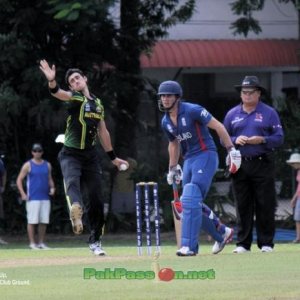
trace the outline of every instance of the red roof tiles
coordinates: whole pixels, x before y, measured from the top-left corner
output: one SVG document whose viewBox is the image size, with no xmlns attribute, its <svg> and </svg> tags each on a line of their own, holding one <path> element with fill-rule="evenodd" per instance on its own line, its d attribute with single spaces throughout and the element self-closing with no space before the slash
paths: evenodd
<svg viewBox="0 0 300 300">
<path fill-rule="evenodd" d="M 268 67 L 291 66 L 299 66 L 300 40 L 176 40 L 160 41 L 153 47 L 151 56 L 141 55 L 141 68 L 187 67 Z"/>
</svg>

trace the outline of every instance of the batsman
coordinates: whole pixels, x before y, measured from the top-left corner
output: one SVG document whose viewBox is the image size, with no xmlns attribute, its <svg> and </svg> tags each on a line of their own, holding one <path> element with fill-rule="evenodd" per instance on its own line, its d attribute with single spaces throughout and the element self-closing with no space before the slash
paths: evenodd
<svg viewBox="0 0 300 300">
<path fill-rule="evenodd" d="M 168 139 L 169 167 L 167 178 L 168 183 L 172 185 L 174 181 L 180 182 L 182 179 L 183 189 L 181 199 L 182 207 L 181 246 L 176 253 L 179 256 L 193 256 L 198 254 L 199 246 L 199 235 L 201 228 L 214 238 L 216 242 L 213 246 L 212 253 L 216 254 L 223 250 L 226 244 L 232 240 L 233 230 L 221 223 L 217 217 L 209 207 L 203 203 L 208 192 L 214 175 L 218 167 L 219 162 L 217 149 L 209 130 L 215 130 L 221 141 L 228 152 L 226 162 L 228 166 L 229 172 L 234 173 L 238 170 L 241 164 L 241 155 L 239 151 L 235 149 L 227 132 L 223 124 L 213 117 L 205 108 L 200 105 L 181 101 L 183 93 L 182 89 L 179 83 L 175 81 L 165 81 L 160 84 L 158 91 L 159 98 L 158 103 L 159 109 L 165 113 L 160 124 Z M 183 171 L 178 164 L 181 155 L 183 159 Z"/>
</svg>

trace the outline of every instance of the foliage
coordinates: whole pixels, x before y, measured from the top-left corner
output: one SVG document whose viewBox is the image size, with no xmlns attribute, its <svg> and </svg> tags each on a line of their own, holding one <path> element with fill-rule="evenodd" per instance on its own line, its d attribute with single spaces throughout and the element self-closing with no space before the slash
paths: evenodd
<svg viewBox="0 0 300 300">
<path fill-rule="evenodd" d="M 259 24 L 259 21 L 253 18 L 253 12 L 260 11 L 264 9 L 265 0 L 236 0 L 230 4 L 231 6 L 231 10 L 237 15 L 243 15 L 238 19 L 232 23 L 230 29 L 232 29 L 234 35 L 239 35 L 243 34 L 246 38 L 249 32 L 253 32 L 258 35 L 262 30 Z M 278 0 L 279 3 L 285 3 L 292 2 L 295 6 L 296 9 L 299 9 L 298 1 L 294 0 Z"/>
<path fill-rule="evenodd" d="M 46 158 L 51 162 L 56 173 L 55 178 L 56 184 L 61 183 L 61 176 L 56 158 L 61 146 L 54 143 L 55 137 L 65 129 L 65 114 L 64 105 L 50 96 L 47 89 L 47 84 L 38 67 L 40 59 L 45 58 L 56 65 L 57 79 L 63 88 L 67 88 L 63 81 L 64 72 L 71 67 L 81 68 L 88 76 L 91 89 L 96 95 L 100 95 L 105 105 L 108 117 L 112 117 L 118 135 L 116 139 L 111 131 L 117 152 L 121 147 L 130 148 L 131 154 L 135 155 L 135 131 L 139 123 L 136 113 L 139 101 L 139 94 L 143 87 L 143 82 L 140 72 L 139 57 L 142 52 L 148 52 L 157 39 L 165 36 L 169 27 L 189 19 L 192 14 L 195 4 L 194 0 L 181 1 L 177 0 L 168 1 L 160 0 L 149 1 L 83 0 L 49 0 L 45 1 L 29 0 L 25 1 L 19 0 L 0 0 L 0 51 L 0 152 L 6 154 L 5 161 L 9 178 L 7 193 L 8 197 L 17 198 L 17 193 L 11 189 L 22 163 L 30 157 L 30 148 L 32 143 L 38 141 L 44 145 Z M 56 215 L 65 215 L 62 201 L 54 211 Z M 14 222 L 13 208 L 8 207 L 6 218 Z M 57 195 L 58 199 L 63 199 L 62 189 L 60 189 L 61 194 Z"/>
<path fill-rule="evenodd" d="M 292 152 L 299 151 L 300 145 L 300 138 L 299 134 L 300 128 L 300 100 L 296 96 L 292 95 L 286 98 L 277 98 L 276 101 L 273 100 L 274 105 L 277 109 L 281 120 L 285 136 L 284 137 L 284 141 L 285 149 L 276 153 L 276 161 L 277 171 L 276 178 L 280 178 L 283 184 L 281 189 L 280 196 L 283 198 L 291 198 L 294 192 L 293 189 L 294 189 L 293 182 L 295 175 L 292 169 L 286 162 Z"/>
<path fill-rule="evenodd" d="M 298 148 L 300 144 L 300 139 L 299 135 L 300 127 L 300 99 L 293 97 L 287 97 L 286 99 L 280 98 L 277 99 L 277 104 L 279 101 L 279 111 L 285 132 L 285 143 L 287 146 L 287 148 Z"/>
<path fill-rule="evenodd" d="M 239 0 L 230 4 L 233 12 L 238 15 L 242 15 L 244 16 L 240 18 L 231 24 L 231 29 L 234 29 L 234 35 L 238 34 L 242 34 L 246 37 L 249 31 L 252 31 L 257 34 L 261 32 L 261 29 L 257 20 L 252 17 L 252 13 L 253 11 L 257 11 L 263 9 L 264 4 L 264 0 L 250 0 L 252 1 L 244 0 Z"/>
</svg>

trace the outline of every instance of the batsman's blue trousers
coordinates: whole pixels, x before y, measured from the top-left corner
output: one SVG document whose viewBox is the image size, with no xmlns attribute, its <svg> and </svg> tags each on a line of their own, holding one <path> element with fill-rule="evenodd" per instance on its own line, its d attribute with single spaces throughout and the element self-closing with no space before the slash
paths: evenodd
<svg viewBox="0 0 300 300">
<path fill-rule="evenodd" d="M 201 194 L 201 200 L 202 204 L 210 188 L 213 177 L 217 169 L 219 162 L 217 152 L 213 151 L 205 151 L 196 156 L 189 159 L 185 160 L 183 167 L 183 186 L 188 183 L 194 184 L 198 186 Z M 193 229 L 195 240 L 199 235 L 201 228 L 205 230 L 209 234 L 217 241 L 219 242 L 223 241 L 222 232 L 218 231 L 215 222 L 214 224 L 215 219 L 219 222 L 218 218 L 213 214 L 214 218 L 210 219 L 208 214 L 202 214 L 203 210 L 202 209 L 199 212 L 201 216 L 197 218 L 197 222 L 193 222 L 187 218 L 184 219 L 183 222 L 191 222 L 195 228 Z M 197 253 L 198 251 L 198 247 L 194 247 L 195 245 L 195 241 L 190 243 L 194 245 L 189 249 Z M 190 245 L 181 245 L 184 246 L 192 246 Z M 220 228 L 224 229 L 224 225 Z"/>
</svg>

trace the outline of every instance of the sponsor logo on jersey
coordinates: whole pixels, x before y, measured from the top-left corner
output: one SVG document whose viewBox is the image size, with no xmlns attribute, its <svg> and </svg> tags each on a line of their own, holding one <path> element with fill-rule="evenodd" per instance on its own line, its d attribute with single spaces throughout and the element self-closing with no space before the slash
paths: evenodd
<svg viewBox="0 0 300 300">
<path fill-rule="evenodd" d="M 207 118 L 209 114 L 207 110 L 205 109 L 202 110 L 200 115 L 206 118 Z"/>
<path fill-rule="evenodd" d="M 99 119 L 100 121 L 101 117 L 101 114 L 93 112 L 85 112 L 84 117 L 88 118 Z"/>
<path fill-rule="evenodd" d="M 85 106 L 84 110 L 87 112 L 91 111 L 91 108 L 89 103 L 86 103 Z"/>
<path fill-rule="evenodd" d="M 192 138 L 192 136 L 191 132 L 186 132 L 181 134 L 180 134 L 176 136 L 177 140 L 180 142 L 187 140 Z"/>
<path fill-rule="evenodd" d="M 182 126 L 186 126 L 186 121 L 184 117 L 181 119 Z"/>
<path fill-rule="evenodd" d="M 173 129 L 171 125 L 169 124 L 167 124 L 167 130 L 171 133 L 173 133 Z"/>
<path fill-rule="evenodd" d="M 231 124 L 234 124 L 243 120 L 245 119 L 240 117 L 235 117 L 235 119 L 231 121 Z"/>
<path fill-rule="evenodd" d="M 262 122 L 263 121 L 263 117 L 261 113 L 256 113 L 254 121 L 258 122 Z"/>
</svg>

